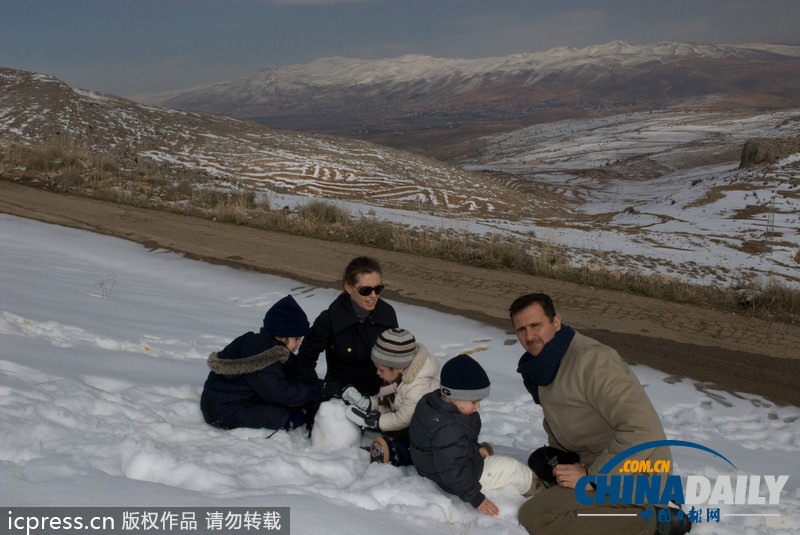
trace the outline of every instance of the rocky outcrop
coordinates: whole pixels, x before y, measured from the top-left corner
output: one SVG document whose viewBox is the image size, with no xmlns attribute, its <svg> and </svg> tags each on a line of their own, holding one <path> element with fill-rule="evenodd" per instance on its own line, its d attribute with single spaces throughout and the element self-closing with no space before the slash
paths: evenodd
<svg viewBox="0 0 800 535">
<path fill-rule="evenodd" d="M 773 164 L 793 154 L 800 152 L 800 136 L 793 138 L 783 139 L 761 138 L 753 138 L 746 141 L 742 150 L 740 162 L 740 168 L 747 168 L 762 164 Z"/>
</svg>

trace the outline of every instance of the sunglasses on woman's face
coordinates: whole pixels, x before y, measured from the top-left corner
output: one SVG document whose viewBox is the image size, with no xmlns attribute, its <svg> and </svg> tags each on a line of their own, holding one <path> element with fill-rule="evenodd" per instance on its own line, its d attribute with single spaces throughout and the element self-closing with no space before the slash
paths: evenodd
<svg viewBox="0 0 800 535">
<path fill-rule="evenodd" d="M 373 287 L 369 286 L 360 286 L 355 288 L 358 294 L 365 297 L 371 295 L 373 290 L 378 297 L 381 294 L 385 287 L 382 283 L 378 285 Z"/>
</svg>

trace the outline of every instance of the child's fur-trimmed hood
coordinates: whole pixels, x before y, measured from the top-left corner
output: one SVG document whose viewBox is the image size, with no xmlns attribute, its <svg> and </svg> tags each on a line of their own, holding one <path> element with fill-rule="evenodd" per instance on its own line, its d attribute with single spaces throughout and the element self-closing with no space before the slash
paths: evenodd
<svg viewBox="0 0 800 535">
<path fill-rule="evenodd" d="M 277 362 L 284 363 L 288 360 L 290 353 L 288 349 L 282 345 L 276 345 L 268 349 L 259 353 L 247 357 L 234 359 L 228 359 L 220 358 L 217 352 L 210 354 L 207 360 L 208 367 L 215 373 L 222 375 L 242 375 L 255 372 L 263 369 Z"/>
</svg>

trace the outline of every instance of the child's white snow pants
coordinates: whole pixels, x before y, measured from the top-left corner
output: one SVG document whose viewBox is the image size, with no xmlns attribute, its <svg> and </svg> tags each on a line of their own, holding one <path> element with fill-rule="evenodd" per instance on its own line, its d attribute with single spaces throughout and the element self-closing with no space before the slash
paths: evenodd
<svg viewBox="0 0 800 535">
<path fill-rule="evenodd" d="M 520 494 L 527 492 L 531 487 L 534 475 L 531 469 L 526 465 L 510 457 L 498 455 L 492 455 L 484 459 L 484 468 L 479 481 L 483 489 L 496 489 L 507 485 L 511 485 L 518 490 Z"/>
</svg>

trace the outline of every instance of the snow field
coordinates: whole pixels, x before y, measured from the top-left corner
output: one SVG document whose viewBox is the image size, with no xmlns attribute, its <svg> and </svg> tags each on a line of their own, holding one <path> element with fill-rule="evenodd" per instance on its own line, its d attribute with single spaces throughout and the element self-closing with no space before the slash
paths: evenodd
<svg viewBox="0 0 800 535">
<path fill-rule="evenodd" d="M 339 400 L 325 405 L 311 438 L 304 431 L 218 430 L 203 423 L 198 401 L 207 372 L 205 357 L 245 331 L 257 329 L 268 306 L 291 292 L 312 319 L 338 294 L 336 290 L 309 287 L 286 279 L 210 265 L 107 237 L 0 214 L 0 277 L 3 289 L 0 305 L 0 432 L 0 500 L 8 506 L 132 506 L 291 506 L 294 533 L 409 533 L 493 533 L 524 534 L 515 517 L 523 498 L 506 488 L 489 495 L 501 509 L 500 517 L 486 517 L 417 475 L 413 467 L 371 466 L 359 443 L 369 443 L 343 417 Z M 691 533 L 789 534 L 800 528 L 800 466 L 795 462 L 800 445 L 800 408 L 777 405 L 753 395 L 718 391 L 641 366 L 633 367 L 651 397 L 670 439 L 695 441 L 723 454 L 737 466 L 739 473 L 705 452 L 674 447 L 674 473 L 707 475 L 789 474 L 780 504 L 767 506 L 721 506 L 721 522 L 697 524 Z M 401 323 L 442 362 L 468 350 L 486 368 L 492 382 L 492 394 L 482 403 L 483 439 L 492 443 L 497 451 L 524 460 L 531 451 L 546 442 L 539 408 L 534 405 L 514 370 L 521 350 L 504 331 L 468 319 L 394 302 Z M 781 516 L 725 517 L 737 513 L 773 513 Z M 98 281 L 117 281 L 105 296 Z"/>
</svg>

